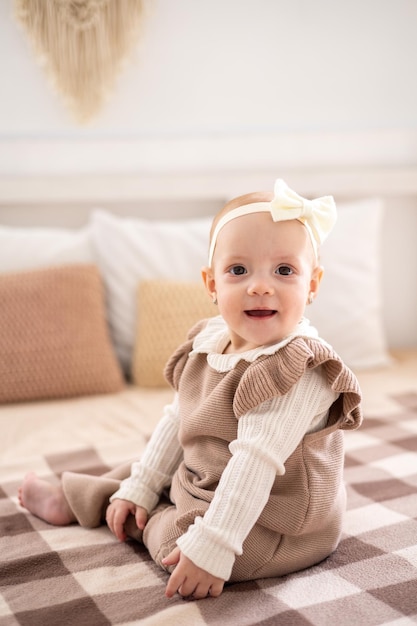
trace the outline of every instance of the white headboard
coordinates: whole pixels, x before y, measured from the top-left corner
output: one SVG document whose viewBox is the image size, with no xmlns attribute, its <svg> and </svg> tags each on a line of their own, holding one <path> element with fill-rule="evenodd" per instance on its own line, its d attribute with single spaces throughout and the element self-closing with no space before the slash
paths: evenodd
<svg viewBox="0 0 417 626">
<path fill-rule="evenodd" d="M 301 194 L 310 197 L 332 194 L 337 201 L 375 196 L 384 198 L 389 204 L 405 198 L 417 200 L 417 167 L 351 167 L 287 168 L 255 170 L 225 171 L 156 172 L 133 174 L 64 174 L 50 175 L 0 176 L 0 222 L 11 224 L 40 224 L 78 226 L 85 222 L 91 209 L 98 207 L 106 208 L 121 214 L 132 214 L 148 218 L 171 218 L 211 214 L 232 197 L 255 190 L 270 190 L 278 175 Z"/>
</svg>

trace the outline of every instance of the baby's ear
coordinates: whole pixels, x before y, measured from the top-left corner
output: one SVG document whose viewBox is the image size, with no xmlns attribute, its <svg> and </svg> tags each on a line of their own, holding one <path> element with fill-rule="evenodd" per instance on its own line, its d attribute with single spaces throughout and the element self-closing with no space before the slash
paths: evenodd
<svg viewBox="0 0 417 626">
<path fill-rule="evenodd" d="M 310 293 L 312 293 L 316 295 L 319 289 L 320 283 L 322 279 L 324 272 L 324 268 L 321 266 L 316 266 L 313 270 L 310 283 Z"/>
<path fill-rule="evenodd" d="M 213 272 L 212 268 L 207 266 L 202 268 L 201 273 L 203 282 L 209 295 L 212 300 L 215 295 L 215 281 Z"/>
</svg>

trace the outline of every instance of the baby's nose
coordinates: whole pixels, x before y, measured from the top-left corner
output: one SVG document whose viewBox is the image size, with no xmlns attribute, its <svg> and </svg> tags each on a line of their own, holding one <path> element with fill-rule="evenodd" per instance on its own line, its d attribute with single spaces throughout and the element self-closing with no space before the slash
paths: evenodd
<svg viewBox="0 0 417 626">
<path fill-rule="evenodd" d="M 274 289 L 272 281 L 267 277 L 261 275 L 254 278 L 250 285 L 249 289 L 249 293 L 255 295 L 271 295 L 274 293 Z"/>
</svg>

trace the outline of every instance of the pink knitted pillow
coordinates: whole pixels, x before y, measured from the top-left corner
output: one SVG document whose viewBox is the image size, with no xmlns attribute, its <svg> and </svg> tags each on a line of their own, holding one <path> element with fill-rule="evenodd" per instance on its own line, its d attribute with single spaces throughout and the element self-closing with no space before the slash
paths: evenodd
<svg viewBox="0 0 417 626">
<path fill-rule="evenodd" d="M 124 381 L 110 341 L 106 320 L 103 289 L 98 270 L 94 265 L 72 265 L 22 272 L 0 274 L 0 403 L 114 392 L 123 388 Z"/>
</svg>

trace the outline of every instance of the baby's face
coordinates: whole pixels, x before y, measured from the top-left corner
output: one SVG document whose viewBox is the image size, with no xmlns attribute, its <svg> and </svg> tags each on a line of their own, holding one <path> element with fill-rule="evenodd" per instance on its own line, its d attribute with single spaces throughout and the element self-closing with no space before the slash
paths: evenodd
<svg viewBox="0 0 417 626">
<path fill-rule="evenodd" d="M 294 331 L 303 315 L 309 293 L 317 291 L 321 276 L 321 268 L 316 267 L 311 242 L 306 228 L 297 220 L 273 222 L 270 214 L 266 212 L 241 216 L 227 223 L 219 233 L 213 259 L 212 276 L 212 290 L 216 292 L 219 309 L 230 329 L 231 341 L 230 351 L 239 352 L 280 341 Z"/>
</svg>

